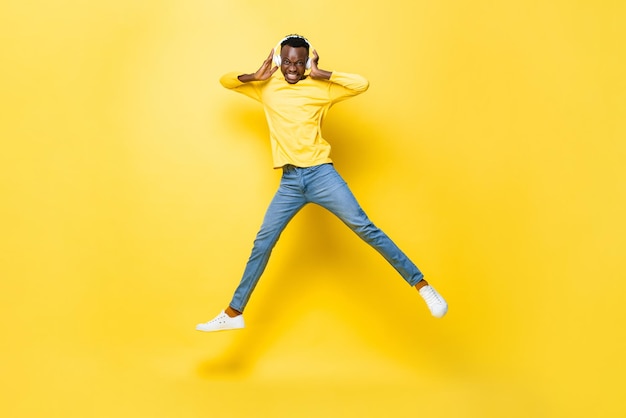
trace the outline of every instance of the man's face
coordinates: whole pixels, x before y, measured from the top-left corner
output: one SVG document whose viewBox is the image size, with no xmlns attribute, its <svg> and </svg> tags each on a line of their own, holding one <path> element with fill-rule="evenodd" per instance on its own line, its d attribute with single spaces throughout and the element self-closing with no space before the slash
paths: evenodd
<svg viewBox="0 0 626 418">
<path fill-rule="evenodd" d="M 293 47 L 286 45 L 282 47 L 280 55 L 281 57 L 281 70 L 287 82 L 291 84 L 295 84 L 303 78 L 306 70 L 306 64 L 308 57 L 307 49 L 303 47 Z"/>
</svg>

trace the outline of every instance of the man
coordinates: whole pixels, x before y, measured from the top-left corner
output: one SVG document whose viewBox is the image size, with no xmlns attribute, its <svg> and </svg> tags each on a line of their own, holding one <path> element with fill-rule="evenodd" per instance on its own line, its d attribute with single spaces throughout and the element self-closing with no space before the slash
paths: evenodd
<svg viewBox="0 0 626 418">
<path fill-rule="evenodd" d="M 239 75 L 230 72 L 220 79 L 223 86 L 251 97 L 263 104 L 270 131 L 270 138 L 274 167 L 283 169 L 280 186 L 267 210 L 240 283 L 228 307 L 213 319 L 196 327 L 200 332 L 244 328 L 243 312 L 252 292 L 264 270 L 279 236 L 293 216 L 306 204 L 315 203 L 325 208 L 337 216 L 352 230 L 380 253 L 423 298 L 434 317 L 442 317 L 447 311 L 447 303 L 423 278 L 423 274 L 391 240 L 387 235 L 373 224 L 362 210 L 344 181 L 334 168 L 330 155 L 330 146 L 321 135 L 321 122 L 327 111 L 334 103 L 366 91 L 369 85 L 367 80 L 358 75 L 324 70 L 318 67 L 319 56 L 314 49 L 310 58 L 310 44 L 303 36 L 289 35 L 280 42 L 255 73 Z M 275 73 L 280 66 L 281 74 Z"/>
</svg>

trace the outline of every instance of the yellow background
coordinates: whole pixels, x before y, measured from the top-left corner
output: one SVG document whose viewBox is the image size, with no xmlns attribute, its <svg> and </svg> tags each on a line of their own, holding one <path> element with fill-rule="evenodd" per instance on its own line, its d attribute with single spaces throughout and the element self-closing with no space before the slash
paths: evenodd
<svg viewBox="0 0 626 418">
<path fill-rule="evenodd" d="M 0 137 L 1 417 L 525 417 L 624 416 L 625 320 L 624 294 L 626 111 L 624 2 L 603 0 L 492 1 L 484 0 L 372 1 L 70 1 L 3 1 L 0 7 Z M 335 106 L 324 125 L 337 166 L 372 219 L 410 255 L 451 304 L 447 318 L 432 319 L 420 299 L 382 259 L 332 216 L 313 206 L 304 209 L 285 232 L 246 313 L 248 327 L 241 332 L 204 334 L 193 329 L 225 307 L 242 271 L 262 216 L 280 175 L 272 170 L 264 118 L 259 104 L 222 88 L 217 81 L 226 71 L 254 72 L 279 38 L 296 31 L 308 37 L 321 56 L 320 68 L 361 73 L 372 82 L 368 93 Z"/>
</svg>

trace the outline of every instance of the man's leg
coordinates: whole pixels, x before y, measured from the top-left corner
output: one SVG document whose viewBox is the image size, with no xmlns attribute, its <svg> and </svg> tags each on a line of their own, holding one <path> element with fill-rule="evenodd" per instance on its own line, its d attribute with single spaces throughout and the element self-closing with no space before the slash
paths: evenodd
<svg viewBox="0 0 626 418">
<path fill-rule="evenodd" d="M 266 212 L 263 223 L 255 239 L 252 251 L 239 284 L 229 305 L 230 313 L 242 313 L 268 262 L 272 251 L 282 232 L 291 219 L 306 203 L 302 194 L 281 184 L 281 186 L 274 197 Z"/>
<path fill-rule="evenodd" d="M 280 186 L 267 210 L 261 227 L 256 237 L 251 254 L 247 263 L 241 280 L 228 307 L 214 319 L 206 323 L 197 325 L 196 329 L 202 331 L 215 331 L 245 327 L 241 315 L 269 260 L 271 253 L 283 230 L 296 213 L 307 203 L 299 186 L 301 185 L 296 180 L 291 171 L 285 169 Z"/>
<path fill-rule="evenodd" d="M 423 278 L 423 274 L 418 268 L 385 233 L 372 223 L 360 206 L 345 182 L 337 172 L 332 165 L 324 165 L 312 176 L 307 184 L 307 198 L 312 202 L 320 205 L 339 217 L 345 224 L 367 243 L 375 249 L 389 262 L 410 285 L 415 287 L 426 302 L 433 315 L 439 317 L 443 316 L 447 310 L 447 303 Z"/>
</svg>

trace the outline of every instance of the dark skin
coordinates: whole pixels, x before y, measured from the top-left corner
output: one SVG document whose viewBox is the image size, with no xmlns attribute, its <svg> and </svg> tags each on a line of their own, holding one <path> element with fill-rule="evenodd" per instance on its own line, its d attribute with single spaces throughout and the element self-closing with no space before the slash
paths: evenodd
<svg viewBox="0 0 626 418">
<path fill-rule="evenodd" d="M 305 74 L 308 55 L 306 48 L 302 47 L 292 47 L 287 45 L 281 48 L 281 71 L 287 83 L 292 84 L 296 84 L 307 77 Z M 238 78 L 241 82 L 246 82 L 261 81 L 269 79 L 279 68 L 273 64 L 273 58 L 274 50 L 272 49 L 269 55 L 264 61 L 260 68 L 255 73 L 239 75 Z M 309 75 L 312 79 L 329 80 L 333 72 L 331 72 L 318 68 L 319 56 L 314 49 L 311 61 L 311 69 Z M 229 306 L 225 309 L 225 313 L 230 317 L 234 317 L 243 314 Z M 414 286 L 418 291 L 429 283 L 425 280 L 421 280 Z"/>
<path fill-rule="evenodd" d="M 287 45 L 281 48 L 281 71 L 287 83 L 294 84 L 306 78 L 306 63 L 308 56 L 306 48 L 302 47 L 292 47 Z M 260 68 L 254 73 L 241 75 L 237 78 L 242 82 L 261 81 L 269 79 L 279 68 L 273 64 L 272 58 L 275 51 L 272 49 L 269 55 L 264 61 Z M 320 69 L 318 66 L 319 56 L 315 50 L 312 50 L 313 56 L 311 59 L 311 69 L 308 77 L 315 79 L 329 80 L 333 72 Z"/>
</svg>

